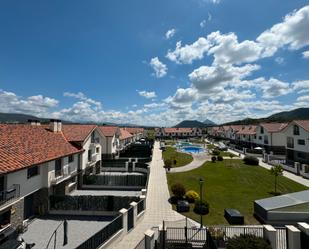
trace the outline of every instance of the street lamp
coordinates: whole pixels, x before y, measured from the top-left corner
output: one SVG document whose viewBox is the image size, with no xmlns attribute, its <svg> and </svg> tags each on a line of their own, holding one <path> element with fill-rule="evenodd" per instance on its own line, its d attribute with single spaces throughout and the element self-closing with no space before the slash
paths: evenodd
<svg viewBox="0 0 309 249">
<path fill-rule="evenodd" d="M 200 190 L 200 205 L 202 205 L 203 201 L 203 195 L 202 190 L 204 181 L 201 177 L 199 180 Z M 201 213 L 200 215 L 200 226 L 202 229 L 203 225 L 203 217 Z"/>
</svg>

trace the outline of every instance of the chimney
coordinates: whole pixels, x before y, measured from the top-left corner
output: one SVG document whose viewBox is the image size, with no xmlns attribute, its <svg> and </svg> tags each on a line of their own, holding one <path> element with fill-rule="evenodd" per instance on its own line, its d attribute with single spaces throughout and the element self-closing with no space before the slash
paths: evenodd
<svg viewBox="0 0 309 249">
<path fill-rule="evenodd" d="M 58 121 L 54 119 L 50 119 L 49 128 L 52 132 L 57 132 L 58 130 Z"/>
<path fill-rule="evenodd" d="M 62 131 L 62 124 L 61 120 L 57 120 L 57 131 L 60 132 Z"/>
<path fill-rule="evenodd" d="M 38 126 L 42 125 L 41 124 L 39 120 L 36 120 L 36 125 Z"/>
<path fill-rule="evenodd" d="M 28 123 L 33 126 L 37 125 L 36 124 L 36 121 L 31 119 L 28 119 Z"/>
</svg>

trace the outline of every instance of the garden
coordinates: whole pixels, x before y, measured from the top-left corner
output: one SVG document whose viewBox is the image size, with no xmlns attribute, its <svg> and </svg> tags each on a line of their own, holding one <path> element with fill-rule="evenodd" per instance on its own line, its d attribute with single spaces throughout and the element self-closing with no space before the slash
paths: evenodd
<svg viewBox="0 0 309 249">
<path fill-rule="evenodd" d="M 238 209 L 244 217 L 245 224 L 260 224 L 253 216 L 253 202 L 258 199 L 267 198 L 279 194 L 284 194 L 299 191 L 306 190 L 306 187 L 291 180 L 279 174 L 274 173 L 261 167 L 251 165 L 257 162 L 252 158 L 247 158 L 245 162 L 239 159 L 225 159 L 221 161 L 207 162 L 198 168 L 188 172 L 167 174 L 168 183 L 171 196 L 174 196 L 172 188 L 175 184 L 182 185 L 184 189 L 179 192 L 177 199 L 190 199 L 190 211 L 183 214 L 199 222 L 200 220 L 200 215 L 193 211 L 196 206 L 195 201 L 199 201 L 200 185 L 200 179 L 203 179 L 203 203 L 197 203 L 203 206 L 209 208 L 209 213 L 203 217 L 203 223 L 209 225 L 228 224 L 224 217 L 224 209 L 229 208 Z M 175 203 L 175 197 L 172 197 L 170 201 Z M 173 203 L 173 208 L 176 208 Z"/>
<path fill-rule="evenodd" d="M 192 162 L 193 161 L 193 157 L 190 155 L 186 153 L 182 153 L 177 151 L 176 148 L 168 146 L 162 154 L 165 165 L 167 168 L 170 164 L 170 167 L 178 167 L 186 165 Z"/>
</svg>

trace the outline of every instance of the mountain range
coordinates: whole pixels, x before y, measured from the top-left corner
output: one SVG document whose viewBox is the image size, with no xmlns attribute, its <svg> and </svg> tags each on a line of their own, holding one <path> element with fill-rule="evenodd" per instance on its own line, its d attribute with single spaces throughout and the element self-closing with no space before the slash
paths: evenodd
<svg viewBox="0 0 309 249">
<path fill-rule="evenodd" d="M 197 127 L 202 128 L 210 126 L 212 126 L 216 125 L 215 123 L 210 120 L 207 119 L 203 122 L 202 122 L 195 120 L 185 120 L 181 122 L 174 126 L 176 128 L 192 128 Z"/>
</svg>

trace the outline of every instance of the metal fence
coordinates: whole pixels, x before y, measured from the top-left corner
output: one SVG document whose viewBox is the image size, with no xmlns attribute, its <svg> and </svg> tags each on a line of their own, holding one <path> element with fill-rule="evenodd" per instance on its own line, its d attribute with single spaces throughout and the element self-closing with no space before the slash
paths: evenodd
<svg viewBox="0 0 309 249">
<path fill-rule="evenodd" d="M 210 233 L 214 239 L 218 238 L 222 238 L 225 240 L 226 240 L 235 236 L 244 235 L 251 234 L 249 235 L 254 235 L 258 237 L 262 237 L 264 236 L 264 232 L 263 226 L 211 226 L 207 229 L 209 229 Z"/>
<path fill-rule="evenodd" d="M 140 200 L 137 204 L 137 214 L 139 214 L 143 211 L 145 210 L 145 199 Z"/>
<path fill-rule="evenodd" d="M 89 185 L 94 185 L 113 186 L 145 186 L 147 181 L 147 176 L 146 174 L 142 174 L 140 175 L 96 175 L 84 176 L 84 184 Z"/>
<path fill-rule="evenodd" d="M 276 228 L 277 232 L 276 235 L 276 239 L 277 249 L 287 249 L 287 235 L 286 228 Z"/>
<path fill-rule="evenodd" d="M 12 187 L 6 190 L 2 191 L 0 191 L 0 205 L 2 205 L 9 201 L 14 199 L 18 197 L 19 197 L 20 193 L 20 185 L 18 184 L 13 184 Z"/>
<path fill-rule="evenodd" d="M 120 215 L 116 218 L 109 224 L 91 237 L 76 248 L 77 249 L 95 249 L 102 245 L 103 244 L 108 240 L 115 234 L 123 228 L 122 217 L 122 215 Z"/>
</svg>

